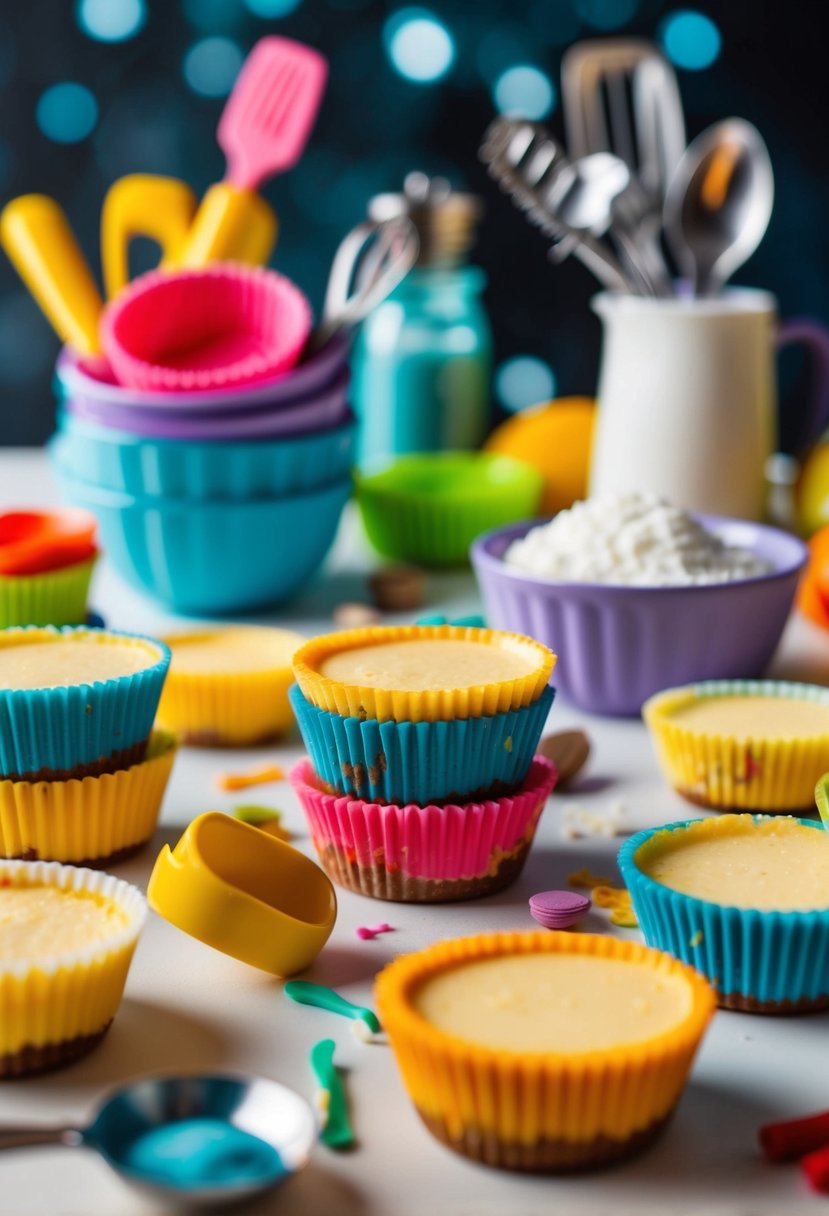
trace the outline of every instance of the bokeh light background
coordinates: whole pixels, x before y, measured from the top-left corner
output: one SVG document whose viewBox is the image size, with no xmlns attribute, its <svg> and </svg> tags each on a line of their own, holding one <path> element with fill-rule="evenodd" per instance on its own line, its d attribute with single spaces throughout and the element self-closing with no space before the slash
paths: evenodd
<svg viewBox="0 0 829 1216">
<path fill-rule="evenodd" d="M 776 291 L 784 314 L 809 313 L 829 321 L 829 176 L 821 123 L 825 115 L 825 54 L 806 5 L 768 6 L 741 0 L 709 0 L 691 7 L 675 0 L 428 0 L 423 5 L 371 0 L 6 0 L 0 8 L 0 200 L 33 190 L 49 193 L 62 203 L 97 271 L 99 208 L 107 185 L 125 173 L 141 171 L 181 175 L 201 191 L 222 177 L 225 165 L 214 133 L 223 102 L 247 50 L 264 34 L 278 32 L 316 45 L 330 58 L 329 90 L 308 150 L 296 170 L 264 187 L 282 224 L 274 264 L 298 281 L 318 306 L 337 241 L 362 217 L 370 194 L 399 188 L 405 173 L 414 168 L 448 176 L 454 185 L 483 194 L 487 209 L 474 256 L 490 277 L 487 299 L 496 339 L 493 417 L 550 395 L 594 391 L 599 327 L 586 305 L 596 285 L 581 265 L 549 266 L 543 240 L 488 180 L 476 157 L 481 134 L 495 110 L 516 111 L 545 122 L 560 136 L 559 69 L 563 49 L 578 38 L 623 34 L 657 39 L 678 70 L 690 137 L 716 119 L 736 114 L 756 122 L 769 144 L 776 173 L 776 205 L 770 233 L 739 279 Z M 41 443 L 52 430 L 51 370 L 59 344 L 4 258 L 0 259 L 0 443 Z M 151 248 L 136 244 L 135 269 L 150 265 Z M 796 386 L 801 377 L 795 355 L 783 378 Z"/>
</svg>

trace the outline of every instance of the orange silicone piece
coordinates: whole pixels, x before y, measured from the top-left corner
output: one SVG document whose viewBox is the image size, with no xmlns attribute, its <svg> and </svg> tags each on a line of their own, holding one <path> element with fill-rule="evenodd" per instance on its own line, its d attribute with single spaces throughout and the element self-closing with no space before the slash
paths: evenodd
<svg viewBox="0 0 829 1216">
<path fill-rule="evenodd" d="M 704 977 L 666 954 L 635 943 L 600 935 L 559 932 L 500 932 L 440 942 L 425 950 L 399 958 L 380 973 L 374 990 L 378 1014 L 386 1030 L 409 1096 L 422 1114 L 443 1124 L 451 1138 L 459 1140 L 470 1133 L 492 1136 L 502 1143 L 530 1146 L 544 1140 L 583 1143 L 601 1137 L 623 1141 L 666 1117 L 679 1098 L 695 1053 L 714 1010 L 714 993 Z M 418 984 L 437 972 L 486 957 L 539 952 L 576 953 L 652 965 L 657 972 L 686 979 L 691 999 L 689 1011 L 676 1026 L 647 1040 L 614 1048 L 581 1053 L 532 1052 L 498 1050 L 464 1040 L 435 1028 L 415 1009 L 411 997 Z"/>
<path fill-rule="evenodd" d="M 7 511 L 0 514 L 0 574 L 19 575 L 42 573 L 90 560 L 96 553 L 95 534 L 97 525 L 94 516 L 85 511 L 73 508 L 54 511 Z"/>
</svg>

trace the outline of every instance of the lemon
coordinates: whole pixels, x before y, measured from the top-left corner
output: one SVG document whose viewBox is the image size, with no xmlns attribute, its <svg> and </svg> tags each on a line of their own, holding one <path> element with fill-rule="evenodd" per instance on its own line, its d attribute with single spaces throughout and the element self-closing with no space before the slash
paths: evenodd
<svg viewBox="0 0 829 1216">
<path fill-rule="evenodd" d="M 544 490 L 540 509 L 542 513 L 553 514 L 586 497 L 596 408 L 595 400 L 585 397 L 565 397 L 528 408 L 510 417 L 493 431 L 485 445 L 485 450 L 514 457 L 534 466 L 544 477 Z"/>
<path fill-rule="evenodd" d="M 805 461 L 797 486 L 796 493 L 798 527 L 803 534 L 808 536 L 829 523 L 829 444 L 824 443 L 816 446 Z"/>
</svg>

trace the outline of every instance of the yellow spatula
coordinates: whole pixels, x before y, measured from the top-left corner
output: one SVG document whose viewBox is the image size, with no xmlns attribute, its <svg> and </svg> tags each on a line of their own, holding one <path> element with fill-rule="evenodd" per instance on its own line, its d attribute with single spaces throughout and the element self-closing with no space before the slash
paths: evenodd
<svg viewBox="0 0 829 1216">
<path fill-rule="evenodd" d="M 22 279 L 61 339 L 81 354 L 91 355 L 99 353 L 98 324 L 103 305 L 100 293 L 64 213 L 55 201 L 45 195 L 31 194 L 15 198 L 0 211 L 0 241 Z"/>
</svg>

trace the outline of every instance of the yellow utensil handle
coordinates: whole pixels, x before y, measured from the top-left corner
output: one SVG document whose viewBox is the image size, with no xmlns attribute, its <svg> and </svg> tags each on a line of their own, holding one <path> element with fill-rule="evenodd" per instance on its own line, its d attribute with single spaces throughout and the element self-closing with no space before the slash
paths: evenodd
<svg viewBox="0 0 829 1216">
<path fill-rule="evenodd" d="M 267 263 L 275 245 L 278 227 L 276 214 L 267 202 L 256 193 L 239 189 L 224 181 L 211 187 L 205 194 L 187 238 L 176 254 L 164 262 L 165 267 L 202 267 L 213 261 L 226 260 L 256 265 Z"/>
<path fill-rule="evenodd" d="M 61 339 L 82 354 L 97 354 L 100 350 L 98 328 L 103 302 L 88 265 L 77 243 L 64 213 L 55 201 L 44 195 L 30 194 L 13 199 L 0 213 L 0 240 L 20 276 Z"/>
<path fill-rule="evenodd" d="M 101 215 L 101 249 L 104 283 L 109 299 L 121 291 L 129 282 L 129 244 L 134 237 L 145 236 L 157 242 L 161 248 L 161 260 L 173 259 L 187 236 L 198 207 L 198 200 L 193 190 L 185 183 L 176 178 L 149 174 L 132 174 L 117 180 L 106 194 Z"/>
</svg>

